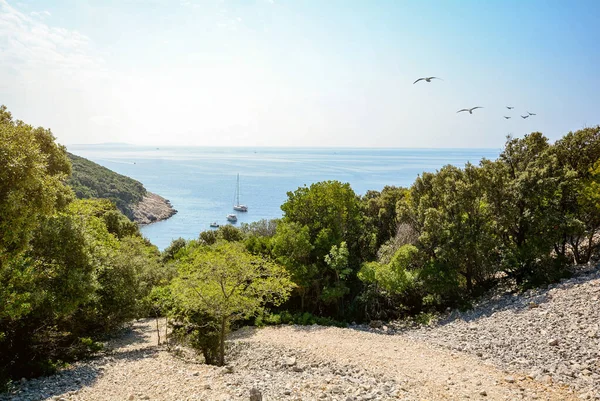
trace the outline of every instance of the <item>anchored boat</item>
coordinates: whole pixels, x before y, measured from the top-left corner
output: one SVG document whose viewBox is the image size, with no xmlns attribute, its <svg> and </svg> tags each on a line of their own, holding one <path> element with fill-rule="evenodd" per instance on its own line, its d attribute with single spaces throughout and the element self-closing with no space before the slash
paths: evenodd
<svg viewBox="0 0 600 401">
<path fill-rule="evenodd" d="M 237 174 L 237 184 L 235 193 L 234 197 L 234 201 L 233 208 L 235 211 L 246 212 L 248 211 L 248 207 L 245 205 L 240 204 L 240 200 L 239 199 L 240 195 L 240 191 L 239 174 Z M 236 219 L 237 221 L 237 216 Z"/>
</svg>

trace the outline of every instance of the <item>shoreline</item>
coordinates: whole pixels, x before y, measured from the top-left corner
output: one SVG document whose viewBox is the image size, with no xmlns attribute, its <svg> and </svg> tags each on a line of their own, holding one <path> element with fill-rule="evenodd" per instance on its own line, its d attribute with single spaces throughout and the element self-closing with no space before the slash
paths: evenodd
<svg viewBox="0 0 600 401">
<path fill-rule="evenodd" d="M 148 191 L 142 200 L 132 208 L 133 212 L 133 220 L 141 226 L 147 225 L 168 219 L 177 213 L 177 210 L 173 208 L 169 200 L 158 195 Z"/>
</svg>

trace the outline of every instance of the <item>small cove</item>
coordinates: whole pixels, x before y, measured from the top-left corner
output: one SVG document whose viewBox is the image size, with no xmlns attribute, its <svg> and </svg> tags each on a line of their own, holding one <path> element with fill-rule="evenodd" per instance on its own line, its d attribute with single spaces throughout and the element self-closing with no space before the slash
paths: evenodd
<svg viewBox="0 0 600 401">
<path fill-rule="evenodd" d="M 378 149 L 306 148 L 256 148 L 156 147 L 125 145 L 73 145 L 68 147 L 69 151 L 98 163 L 114 171 L 142 182 L 147 189 L 170 200 L 178 213 L 170 219 L 142 227 L 142 233 L 162 250 L 175 238 L 194 239 L 202 231 L 210 229 L 209 224 L 214 221 L 226 225 L 226 215 L 233 212 L 232 208 L 237 174 L 240 173 L 240 201 L 250 209 L 247 213 L 238 212 L 238 225 L 264 219 L 279 218 L 282 214 L 280 206 L 287 198 L 287 192 L 302 186 L 325 180 L 336 180 L 350 183 L 355 192 L 361 195 L 370 190 L 381 190 L 385 185 L 410 186 L 418 175 L 425 171 L 431 172 L 447 164 L 462 166 L 467 162 L 477 164 L 483 158 L 494 159 L 499 155 L 500 149 Z"/>
</svg>

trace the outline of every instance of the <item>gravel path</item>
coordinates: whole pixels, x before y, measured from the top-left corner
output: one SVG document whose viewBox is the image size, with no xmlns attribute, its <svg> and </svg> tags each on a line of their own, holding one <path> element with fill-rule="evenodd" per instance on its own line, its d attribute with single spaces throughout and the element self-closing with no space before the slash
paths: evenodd
<svg viewBox="0 0 600 401">
<path fill-rule="evenodd" d="M 506 369 L 524 371 L 538 381 L 572 386 L 581 393 L 581 399 L 600 399 L 600 271 L 597 267 L 581 275 L 544 289 L 532 290 L 518 296 L 514 294 L 499 294 L 495 297 L 489 298 L 472 310 L 464 313 L 454 312 L 436 326 L 405 332 L 406 336 L 436 344 L 458 351 L 464 351 L 482 360 L 486 360 Z"/>
<path fill-rule="evenodd" d="M 392 335 L 394 324 L 377 331 L 364 328 L 345 329 L 314 326 L 282 326 L 257 330 L 248 328 L 236 332 L 229 338 L 228 367 L 220 368 L 201 364 L 187 349 L 171 352 L 158 345 L 154 320 L 137 321 L 118 338 L 107 345 L 109 352 L 95 359 L 77 364 L 51 377 L 25 381 L 10 394 L 0 395 L 0 401 L 13 400 L 259 400 L 250 396 L 252 390 L 259 390 L 263 400 L 329 400 L 348 401 L 371 400 L 555 400 L 600 399 L 600 306 L 600 271 L 596 271 L 543 290 L 532 291 L 520 296 L 501 294 L 484 302 L 468 313 L 453 313 L 433 327 L 410 330 Z"/>
<path fill-rule="evenodd" d="M 251 389 L 258 389 L 266 400 L 445 400 L 468 399 L 503 400 L 526 399 L 559 400 L 575 399 L 572 392 L 558 386 L 544 384 L 519 374 L 508 374 L 467 355 L 455 352 L 402 336 L 391 336 L 338 328 L 286 326 L 259 330 L 245 329 L 235 333 L 230 344 L 229 367 L 221 368 L 204 365 L 175 355 L 157 344 L 154 321 L 139 321 L 120 338 L 109 345 L 113 350 L 108 355 L 76 365 L 51 377 L 25 382 L 18 391 L 9 396 L 1 396 L 1 400 L 194 400 L 249 400 Z"/>
</svg>

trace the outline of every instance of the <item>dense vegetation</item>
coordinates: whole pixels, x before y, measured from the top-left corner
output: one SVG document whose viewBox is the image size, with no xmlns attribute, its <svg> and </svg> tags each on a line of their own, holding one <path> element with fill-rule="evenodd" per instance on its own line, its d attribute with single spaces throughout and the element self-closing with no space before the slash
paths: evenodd
<svg viewBox="0 0 600 401">
<path fill-rule="evenodd" d="M 173 330 L 169 340 L 188 344 L 202 352 L 207 363 L 225 364 L 225 334 L 234 326 L 244 324 L 341 324 L 345 322 L 413 316 L 455 306 L 466 306 L 475 297 L 505 279 L 523 288 L 553 281 L 569 274 L 569 266 L 588 262 L 598 257 L 600 220 L 600 126 L 570 133 L 552 144 L 540 132 L 520 138 L 509 138 L 498 160 L 482 160 L 479 165 L 445 166 L 434 173 L 422 173 L 410 188 L 387 187 L 358 196 L 349 185 L 335 181 L 319 182 L 288 193 L 281 219 L 230 226 L 200 233 L 197 240 L 176 240 L 161 253 L 140 236 L 137 226 L 126 218 L 110 201 L 95 199 L 77 200 L 67 182 L 72 168 L 64 148 L 55 143 L 51 131 L 14 121 L 4 106 L 0 110 L 0 383 L 12 378 L 42 374 L 97 349 L 97 338 L 136 316 L 167 316 Z"/>
<path fill-rule="evenodd" d="M 502 280 L 511 280 L 522 288 L 555 281 L 569 274 L 569 266 L 588 262 L 598 256 L 600 216 L 600 126 L 570 133 L 552 145 L 541 133 L 533 133 L 522 138 L 509 138 L 499 158 L 494 161 L 484 160 L 478 165 L 467 164 L 462 168 L 449 165 L 434 173 L 422 173 L 410 188 L 389 187 L 357 196 L 349 185 L 335 181 L 321 182 L 288 193 L 288 198 L 282 206 L 284 218 L 244 225 L 239 229 L 230 226 L 200 234 L 200 242 L 208 245 L 220 241 L 242 242 L 247 252 L 275 261 L 286 268 L 295 286 L 289 301 L 258 318 L 261 323 L 295 321 L 300 323 L 323 321 L 323 317 L 341 321 L 396 318 L 458 306 L 467 306 L 469 301 Z M 179 239 L 182 250 L 186 248 L 186 242 Z"/>
<path fill-rule="evenodd" d="M 124 215 L 133 220 L 133 214 L 132 207 L 141 201 L 147 192 L 142 183 L 126 176 L 121 175 L 82 157 L 67 153 L 69 159 L 72 165 L 72 173 L 67 183 L 73 190 L 78 199 L 82 199 L 97 198 L 108 199 L 113 202 Z"/>
<path fill-rule="evenodd" d="M 169 278 L 162 266 L 159 251 L 141 237 L 136 224 L 127 219 L 109 200 L 77 200 L 66 182 L 72 168 L 64 148 L 56 144 L 50 130 L 32 127 L 20 121 L 15 121 L 3 105 L 0 109 L 0 387 L 10 379 L 49 373 L 63 363 L 79 358 L 98 348 L 95 338 L 114 329 L 134 317 L 146 313 L 148 307 L 144 300 L 152 287 Z"/>
</svg>

